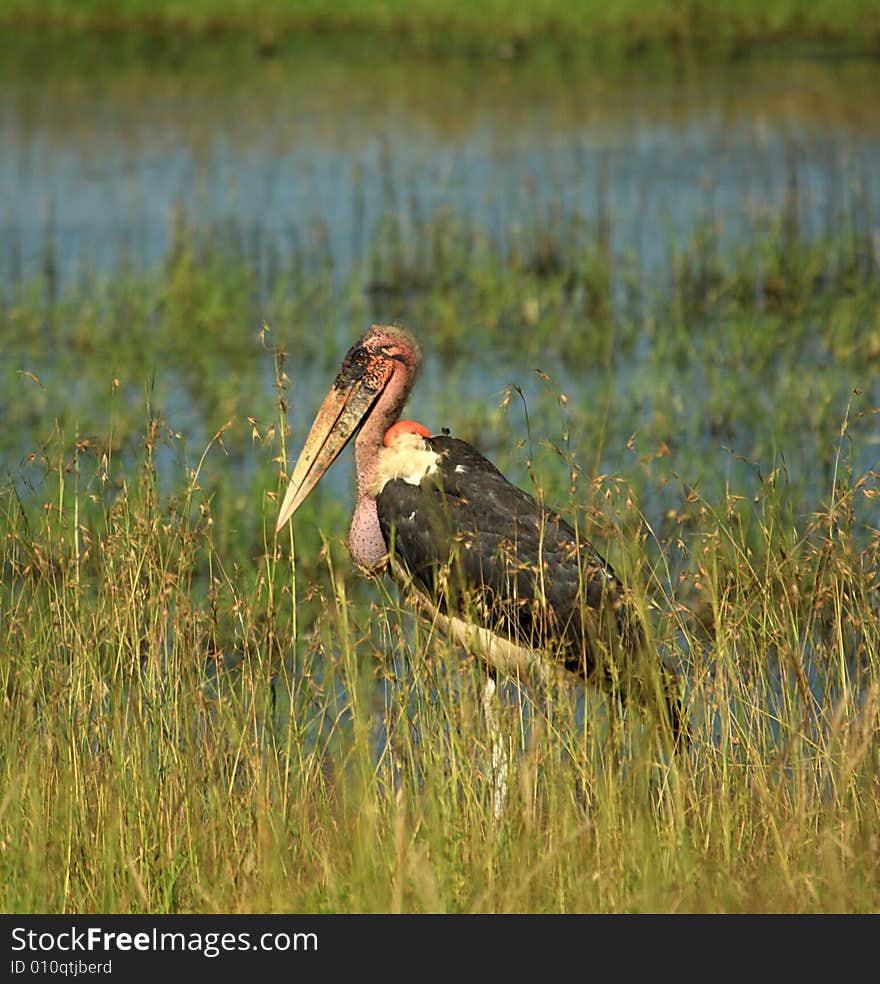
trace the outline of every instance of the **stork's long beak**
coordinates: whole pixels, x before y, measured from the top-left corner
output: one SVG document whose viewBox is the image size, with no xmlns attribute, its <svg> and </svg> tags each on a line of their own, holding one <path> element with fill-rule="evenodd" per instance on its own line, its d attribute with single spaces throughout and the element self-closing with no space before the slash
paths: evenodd
<svg viewBox="0 0 880 984">
<path fill-rule="evenodd" d="M 369 412 L 381 392 L 365 384 L 363 380 L 357 380 L 347 387 L 338 388 L 335 384 L 327 395 L 316 416 L 294 469 L 276 521 L 276 531 L 280 531 L 293 515 L 357 430 L 361 422 Z"/>
</svg>

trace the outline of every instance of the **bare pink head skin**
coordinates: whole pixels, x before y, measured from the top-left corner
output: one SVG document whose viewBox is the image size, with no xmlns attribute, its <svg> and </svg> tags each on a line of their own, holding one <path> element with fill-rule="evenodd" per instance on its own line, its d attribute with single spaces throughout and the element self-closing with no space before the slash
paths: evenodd
<svg viewBox="0 0 880 984">
<path fill-rule="evenodd" d="M 278 515 L 276 530 L 283 527 L 355 433 L 356 504 L 349 534 L 349 548 L 355 562 L 367 571 L 375 570 L 385 561 L 386 547 L 379 523 L 375 498 L 366 492 L 374 475 L 377 458 L 388 432 L 397 421 L 414 382 L 421 362 L 421 352 L 414 338 L 405 330 L 396 326 L 374 325 L 348 352 L 333 384 L 316 416 L 294 470 Z M 408 432 L 429 434 L 422 425 L 413 425 L 422 429 Z M 399 422 L 411 426 L 414 422 Z"/>
</svg>

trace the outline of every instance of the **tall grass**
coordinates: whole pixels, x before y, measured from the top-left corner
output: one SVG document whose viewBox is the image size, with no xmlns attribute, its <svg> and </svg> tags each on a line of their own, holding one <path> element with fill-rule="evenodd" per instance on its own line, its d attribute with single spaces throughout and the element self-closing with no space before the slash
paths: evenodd
<svg viewBox="0 0 880 984">
<path fill-rule="evenodd" d="M 500 246 L 444 215 L 424 220 L 421 253 L 390 233 L 350 287 L 335 295 L 320 265 L 259 274 L 247 256 L 181 228 L 168 262 L 152 273 L 127 272 L 109 285 L 90 280 L 52 297 L 43 278 L 14 284 L 3 299 L 6 482 L 0 500 L 0 670 L 4 715 L 0 749 L 0 903 L 5 911 L 871 911 L 880 905 L 878 488 L 877 461 L 877 267 L 869 233 L 855 221 L 810 243 L 776 223 L 747 250 L 717 253 L 701 231 L 654 284 L 607 253 L 607 240 L 588 226 Z M 434 354 L 416 393 L 420 417 L 475 441 L 523 486 L 536 483 L 608 553 L 648 613 L 654 644 L 682 674 L 694 740 L 687 754 L 671 757 L 657 729 L 626 713 L 619 728 L 605 698 L 574 683 L 503 682 L 497 716 L 487 722 L 479 656 L 453 648 L 385 581 L 364 582 L 352 572 L 342 540 L 349 506 L 346 489 L 328 479 L 278 540 L 272 531 L 284 471 L 340 354 L 342 342 L 382 315 L 403 318 Z M 498 737 L 506 746 L 507 802 L 496 811 Z M 511 386 L 482 392 L 500 352 Z M 471 360 L 478 374 L 450 400 L 448 379 L 461 380 Z"/>
<path fill-rule="evenodd" d="M 769 485 L 752 512 L 761 544 L 756 550 L 735 503 L 694 502 L 704 517 L 693 539 L 694 571 L 670 587 L 661 558 L 635 580 L 654 609 L 656 641 L 686 675 L 694 741 L 688 755 L 669 760 L 659 735 L 636 720 L 609 732 L 603 699 L 574 685 L 549 684 L 542 693 L 507 684 L 498 721 L 510 753 L 507 802 L 499 820 L 494 809 L 490 735 L 481 706 L 482 669 L 473 655 L 453 650 L 382 584 L 372 586 L 372 599 L 355 601 L 329 544 L 324 578 L 295 585 L 289 542 L 268 541 L 251 570 L 228 570 L 213 544 L 211 508 L 190 477 L 164 502 L 155 495 L 148 439 L 140 474 L 84 525 L 85 501 L 114 471 L 61 468 L 44 514 L 34 523 L 10 487 L 3 501 L 3 797 L 0 814 L 3 908 L 20 911 L 579 911 L 713 910 L 868 911 L 878 906 L 878 656 L 877 535 L 865 551 L 853 550 L 845 519 L 853 496 L 876 487 L 839 485 L 829 511 L 794 532 L 777 523 L 777 492 Z M 270 529 L 275 506 L 267 496 L 265 518 Z"/>
</svg>

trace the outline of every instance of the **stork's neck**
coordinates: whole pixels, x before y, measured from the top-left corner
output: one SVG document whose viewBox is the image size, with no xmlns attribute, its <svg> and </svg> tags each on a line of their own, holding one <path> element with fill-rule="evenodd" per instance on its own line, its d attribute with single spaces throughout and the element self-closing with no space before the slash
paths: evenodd
<svg viewBox="0 0 880 984">
<path fill-rule="evenodd" d="M 379 408 L 378 404 L 364 422 L 355 440 L 355 466 L 358 502 L 367 496 L 367 489 L 374 476 L 379 452 L 383 445 L 384 433 L 400 414 L 400 407 L 393 419 L 386 420 L 386 415 L 378 412 Z"/>
<path fill-rule="evenodd" d="M 393 374 L 373 408 L 364 421 L 355 441 L 355 465 L 357 489 L 356 503 L 349 535 L 349 546 L 352 557 L 363 569 L 374 570 L 384 562 L 387 550 L 379 522 L 375 498 L 366 491 L 374 477 L 379 453 L 383 445 L 384 436 L 389 427 L 398 420 L 417 373 L 418 363 L 409 367 L 399 362 Z"/>
</svg>

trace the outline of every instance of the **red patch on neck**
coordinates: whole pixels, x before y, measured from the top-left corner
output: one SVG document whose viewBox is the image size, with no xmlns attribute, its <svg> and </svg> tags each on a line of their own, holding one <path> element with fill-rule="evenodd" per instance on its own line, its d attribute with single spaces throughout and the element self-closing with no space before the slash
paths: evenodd
<svg viewBox="0 0 880 984">
<path fill-rule="evenodd" d="M 430 431 L 423 425 L 415 421 L 409 420 L 400 420 L 389 428 L 386 432 L 383 441 L 384 446 L 389 447 L 399 437 L 404 434 L 417 434 L 423 437 L 430 437 Z"/>
</svg>

